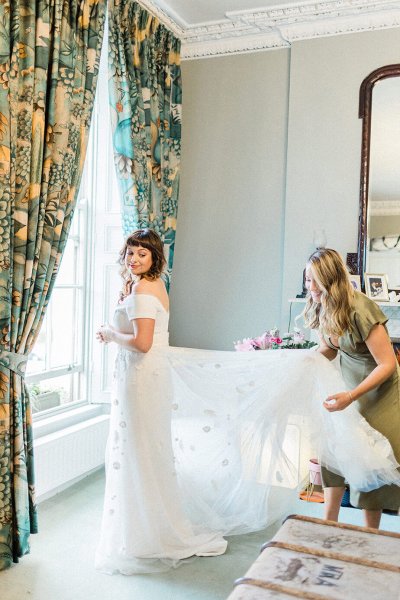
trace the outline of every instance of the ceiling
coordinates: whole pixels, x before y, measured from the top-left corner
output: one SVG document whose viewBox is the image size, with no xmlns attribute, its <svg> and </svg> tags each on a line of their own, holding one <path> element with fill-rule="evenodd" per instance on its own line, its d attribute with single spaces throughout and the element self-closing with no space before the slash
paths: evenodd
<svg viewBox="0 0 400 600">
<path fill-rule="evenodd" d="M 276 48 L 289 47 L 295 41 L 323 36 L 327 36 L 389 28 L 400 27 L 400 0 L 220 0 L 139 0 L 140 4 L 154 14 L 182 40 L 181 58 L 186 59 L 200 58 L 238 53 L 252 52 Z"/>
<path fill-rule="evenodd" d="M 226 14 L 233 11 L 251 10 L 268 7 L 292 3 L 285 0 L 260 0 L 258 3 L 257 0 L 166 0 L 160 3 L 156 0 L 156 4 L 164 5 L 167 12 L 168 9 L 180 18 L 182 22 L 189 26 L 191 26 L 212 21 L 223 20 Z"/>
</svg>

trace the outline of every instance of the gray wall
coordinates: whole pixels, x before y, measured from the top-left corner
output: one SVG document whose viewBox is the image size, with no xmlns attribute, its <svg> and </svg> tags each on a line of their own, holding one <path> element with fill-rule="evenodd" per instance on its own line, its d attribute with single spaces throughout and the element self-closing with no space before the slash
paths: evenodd
<svg viewBox="0 0 400 600">
<path fill-rule="evenodd" d="M 313 247 L 313 230 L 324 228 L 328 244 L 343 253 L 356 251 L 357 240 L 361 133 L 361 123 L 358 118 L 358 98 L 360 82 L 376 67 L 400 61 L 400 28 L 295 42 L 291 49 L 183 62 L 183 128 L 182 173 L 173 283 L 171 291 L 171 344 L 228 350 L 235 339 L 256 334 L 277 324 L 286 329 L 288 321 L 288 299 L 300 291 L 304 264 Z"/>
<path fill-rule="evenodd" d="M 288 308 L 287 299 L 293 296 L 301 286 L 302 271 L 306 259 L 313 250 L 313 230 L 323 227 L 326 231 L 327 245 L 336 249 L 344 255 L 357 250 L 360 170 L 361 134 L 362 121 L 358 119 L 359 88 L 363 79 L 375 69 L 384 65 L 400 62 L 400 29 L 394 29 L 317 39 L 294 43 L 291 49 L 291 64 L 288 141 L 286 211 L 285 222 L 282 306 L 282 322 L 287 324 Z"/>
<path fill-rule="evenodd" d="M 287 109 L 289 73 L 289 51 L 285 50 L 186 62 L 183 63 L 183 85 L 184 91 L 181 183 L 173 278 L 171 290 L 171 343 L 180 346 L 233 349 L 233 341 L 245 336 L 255 335 L 279 323 L 281 297 Z"/>
</svg>

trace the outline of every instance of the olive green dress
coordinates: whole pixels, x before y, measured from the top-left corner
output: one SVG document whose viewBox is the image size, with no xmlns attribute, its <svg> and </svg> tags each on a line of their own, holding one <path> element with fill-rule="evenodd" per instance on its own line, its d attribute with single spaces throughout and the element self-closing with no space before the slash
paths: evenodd
<svg viewBox="0 0 400 600">
<path fill-rule="evenodd" d="M 355 292 L 355 296 L 351 316 L 351 329 L 339 338 L 339 347 L 334 346 L 329 338 L 325 336 L 327 344 L 332 348 L 339 350 L 342 375 L 349 390 L 354 388 L 372 372 L 376 364 L 365 342 L 373 326 L 379 323 L 385 325 L 388 319 L 380 309 L 376 303 L 360 292 Z M 389 441 L 393 449 L 396 459 L 400 464 L 400 370 L 398 366 L 396 372 L 387 380 L 378 387 L 359 398 L 355 403 L 359 411 L 374 429 L 382 433 Z M 373 510 L 382 509 L 398 510 L 400 506 L 400 487 L 393 485 L 386 485 L 370 492 L 359 492 L 351 488 L 351 505 Z M 324 487 L 339 487 L 344 485 L 344 479 L 322 467 L 322 477 Z"/>
</svg>

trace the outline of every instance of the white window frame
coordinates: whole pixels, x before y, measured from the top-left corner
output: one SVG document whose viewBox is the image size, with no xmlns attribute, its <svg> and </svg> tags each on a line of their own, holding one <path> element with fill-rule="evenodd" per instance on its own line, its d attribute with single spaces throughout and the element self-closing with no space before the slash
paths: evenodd
<svg viewBox="0 0 400 600">
<path fill-rule="evenodd" d="M 81 289 L 80 310 L 82 317 L 81 325 L 83 329 L 78 350 L 78 362 L 70 363 L 60 367 L 46 369 L 37 373 L 26 375 L 25 381 L 29 385 L 62 376 L 77 373 L 81 374 L 83 378 L 80 387 L 81 391 L 79 399 L 48 409 L 42 410 L 33 414 L 33 419 L 36 421 L 84 406 L 88 404 L 90 396 L 88 371 L 90 346 L 88 342 L 89 332 L 89 318 L 91 305 L 90 290 L 90 278 L 92 255 L 91 249 L 92 245 L 92 234 L 94 210 L 94 201 L 89 201 L 88 198 L 94 198 L 92 191 L 94 187 L 94 168 L 84 173 L 75 212 L 79 212 L 81 221 L 79 236 L 70 235 L 68 240 L 81 237 L 80 260 L 82 260 L 82 280 L 75 284 L 57 284 L 57 278 L 53 289 Z M 92 158 L 94 148 L 94 136 L 90 136 L 87 155 L 87 165 Z M 48 345 L 50 341 L 46 340 L 46 361 L 48 356 Z M 47 311 L 51 309 L 51 297 Z"/>
<path fill-rule="evenodd" d="M 107 30 L 105 30 L 96 96 L 94 106 L 84 171 L 76 210 L 83 210 L 84 234 L 84 268 L 82 287 L 82 340 L 79 363 L 48 370 L 26 376 L 26 383 L 35 383 L 75 372 L 82 374 L 82 399 L 35 413 L 34 420 L 39 421 L 57 415 L 62 418 L 61 414 L 78 408 L 83 420 L 87 412 L 97 409 L 101 412 L 107 412 L 110 400 L 112 367 L 115 350 L 107 345 L 100 345 L 96 342 L 94 334 L 96 327 L 110 320 L 112 309 L 110 297 L 117 295 L 118 289 L 115 285 L 115 279 L 119 269 L 116 260 L 123 241 L 120 208 L 119 191 L 116 180 L 112 146 L 110 117 L 108 109 Z M 61 289 L 63 285 L 57 286 L 57 279 L 54 288 Z M 73 285 L 66 285 L 70 290 Z"/>
</svg>

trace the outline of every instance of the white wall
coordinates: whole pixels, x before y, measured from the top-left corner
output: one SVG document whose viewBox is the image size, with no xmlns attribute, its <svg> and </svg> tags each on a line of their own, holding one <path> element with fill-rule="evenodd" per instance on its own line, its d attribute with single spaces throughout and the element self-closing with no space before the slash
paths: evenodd
<svg viewBox="0 0 400 600">
<path fill-rule="evenodd" d="M 361 133 L 361 122 L 358 118 L 358 99 L 360 83 L 375 68 L 400 61 L 400 28 L 317 39 L 294 43 L 291 49 L 183 62 L 183 140 L 182 179 L 172 291 L 171 340 L 172 344 L 210 348 L 232 348 L 232 340 L 256 334 L 278 323 L 285 330 L 288 320 L 288 299 L 300 291 L 304 264 L 313 247 L 313 230 L 320 227 L 326 230 L 328 244 L 343 253 L 357 251 Z"/>
</svg>

